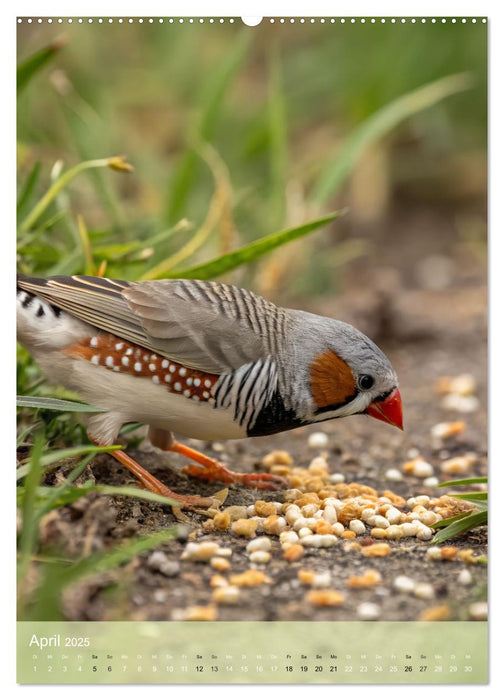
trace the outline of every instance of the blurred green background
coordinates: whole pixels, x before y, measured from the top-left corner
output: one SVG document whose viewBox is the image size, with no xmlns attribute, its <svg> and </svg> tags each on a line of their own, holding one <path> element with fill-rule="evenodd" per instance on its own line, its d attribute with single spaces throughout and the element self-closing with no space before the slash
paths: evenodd
<svg viewBox="0 0 504 700">
<path fill-rule="evenodd" d="M 24 238 L 20 254 L 21 270 L 46 274 L 90 271 L 85 249 L 89 245 L 95 267 L 107 259 L 106 275 L 136 279 L 181 250 L 196 233 L 202 233 L 185 260 L 173 259 L 174 269 L 201 262 L 263 236 L 348 206 L 348 212 L 329 226 L 223 278 L 283 301 L 299 301 L 310 295 L 333 293 L 363 282 L 379 266 L 396 268 L 407 286 L 440 284 L 454 280 L 453 265 L 461 255 L 481 266 L 485 239 L 486 161 L 486 25 L 481 23 L 413 24 L 329 23 L 270 23 L 266 18 L 258 28 L 244 27 L 241 21 L 211 24 L 147 21 L 67 24 L 18 25 L 18 63 L 55 41 L 62 46 L 18 95 L 19 186 L 22 194 L 30 175 L 33 181 L 29 196 L 34 204 L 61 170 L 82 161 L 125 153 L 136 170 L 129 175 L 93 169 L 75 179 L 47 214 L 42 235 Z M 472 87 L 443 96 L 387 129 L 333 179 L 349 141 L 374 113 L 421 86 L 448 76 L 467 72 L 471 75 Z M 85 238 L 76 234 L 76 216 L 81 215 Z M 217 214 L 209 224 L 211 206 L 217 204 Z M 131 242 L 145 241 L 145 247 L 132 249 Z M 175 232 L 165 233 L 185 219 Z"/>
</svg>

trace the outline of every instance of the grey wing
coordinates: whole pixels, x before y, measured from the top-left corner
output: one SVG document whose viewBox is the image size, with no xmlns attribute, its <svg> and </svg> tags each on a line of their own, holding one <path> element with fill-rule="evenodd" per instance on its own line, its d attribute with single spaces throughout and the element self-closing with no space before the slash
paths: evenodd
<svg viewBox="0 0 504 700">
<path fill-rule="evenodd" d="M 82 276 L 43 279 L 19 278 L 18 285 L 91 324 L 188 366 L 214 374 L 221 374 L 276 353 L 279 333 L 284 330 L 285 314 L 283 310 L 248 291 L 235 287 L 214 282 L 202 282 L 194 280 L 162 280 L 131 283 L 117 280 Z"/>
</svg>

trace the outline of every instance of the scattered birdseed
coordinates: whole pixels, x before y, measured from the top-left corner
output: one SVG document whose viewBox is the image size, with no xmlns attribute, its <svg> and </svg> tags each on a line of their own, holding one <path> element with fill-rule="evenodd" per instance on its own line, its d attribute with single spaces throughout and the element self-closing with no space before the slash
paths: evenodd
<svg viewBox="0 0 504 700">
<path fill-rule="evenodd" d="M 347 585 L 351 588 L 371 588 L 379 584 L 382 579 L 381 574 L 377 570 L 373 569 L 366 569 L 363 575 L 355 575 L 350 577 L 347 581 Z"/>
<path fill-rule="evenodd" d="M 231 565 L 228 559 L 222 557 L 215 556 L 210 560 L 210 564 L 215 570 L 223 572 L 229 570 Z"/>
<path fill-rule="evenodd" d="M 457 559 L 467 564 L 475 564 L 479 563 L 478 558 L 474 556 L 474 549 L 460 549 L 457 555 Z"/>
<path fill-rule="evenodd" d="M 450 607 L 447 605 L 439 605 L 430 607 L 423 610 L 419 618 L 419 621 L 431 622 L 449 620 L 452 616 Z"/>
<path fill-rule="evenodd" d="M 226 604 L 230 605 L 237 604 L 240 600 L 240 591 L 238 587 L 233 585 L 227 585 L 220 587 L 216 588 L 213 592 L 213 601 L 218 604 Z"/>
<path fill-rule="evenodd" d="M 262 517 L 267 517 L 271 515 L 275 515 L 277 511 L 274 503 L 271 503 L 260 500 L 257 500 L 254 505 L 255 511 L 255 515 Z"/>
<path fill-rule="evenodd" d="M 416 583 L 413 590 L 413 594 L 417 597 L 423 599 L 430 599 L 435 597 L 435 592 L 433 586 L 429 583 L 419 582 L 421 583 Z"/>
<path fill-rule="evenodd" d="M 214 604 L 211 604 L 207 606 L 190 606 L 183 609 L 177 608 L 172 611 L 172 621 L 215 621 L 217 618 L 217 610 Z"/>
<path fill-rule="evenodd" d="M 271 559 L 271 555 L 268 551 L 258 550 L 257 551 L 251 552 L 249 556 L 249 560 L 253 563 L 258 564 L 264 564 L 268 563 Z"/>
<path fill-rule="evenodd" d="M 442 560 L 443 557 L 441 552 L 441 548 L 436 546 L 432 546 L 427 549 L 426 555 L 427 559 L 433 560 L 434 561 L 438 561 Z"/>
<path fill-rule="evenodd" d="M 331 484 L 336 484 L 343 483 L 345 480 L 345 475 L 341 473 L 335 473 L 331 475 L 329 479 Z"/>
<path fill-rule="evenodd" d="M 329 589 L 330 590 L 312 590 L 307 593 L 305 600 L 309 603 L 318 607 L 329 607 L 341 605 L 345 599 L 343 595 L 338 591 Z"/>
<path fill-rule="evenodd" d="M 477 460 L 476 456 L 472 454 L 468 454 L 457 457 L 446 460 L 441 463 L 441 472 L 452 475 L 463 475 L 468 473 Z"/>
<path fill-rule="evenodd" d="M 389 555 L 391 551 L 390 545 L 386 543 L 378 543 L 363 547 L 362 546 L 361 552 L 363 556 L 370 557 L 384 557 Z"/>
<path fill-rule="evenodd" d="M 434 476 L 432 476 L 427 478 L 423 481 L 423 485 L 427 487 L 432 488 L 436 487 L 439 483 L 439 479 Z"/>
<path fill-rule="evenodd" d="M 290 465 L 294 462 L 291 456 L 286 450 L 274 450 L 265 456 L 262 461 L 262 465 L 267 468 L 269 468 L 275 465 Z"/>
<path fill-rule="evenodd" d="M 243 506 L 227 506 L 222 512 L 229 515 L 231 522 L 247 518 L 247 508 Z"/>
<path fill-rule="evenodd" d="M 284 550 L 283 558 L 290 562 L 295 562 L 302 558 L 305 552 L 304 547 L 300 544 L 291 544 Z"/>
<path fill-rule="evenodd" d="M 228 582 L 226 578 L 218 574 L 215 574 L 211 577 L 210 582 L 210 586 L 213 588 L 221 587 L 229 585 L 228 584 Z"/>
<path fill-rule="evenodd" d="M 186 546 L 180 558 L 184 560 L 201 561 L 208 561 L 216 554 L 219 549 L 218 543 L 212 542 L 207 542 L 199 543 L 189 542 Z"/>
<path fill-rule="evenodd" d="M 409 593 L 413 592 L 415 588 L 415 584 L 414 580 L 404 575 L 400 575 L 394 579 L 393 585 L 394 589 L 401 593 Z"/>
<path fill-rule="evenodd" d="M 476 411 L 479 407 L 479 400 L 474 396 L 463 396 L 456 394 L 448 394 L 443 399 L 441 403 L 443 409 L 447 410 L 456 411 L 460 413 L 471 413 Z"/>
<path fill-rule="evenodd" d="M 257 527 L 257 522 L 250 519 L 239 519 L 231 523 L 231 528 L 234 534 L 240 536 L 252 538 L 255 534 Z"/>
<path fill-rule="evenodd" d="M 488 601 L 477 601 L 479 602 L 472 603 L 469 607 L 469 614 L 471 619 L 479 621 L 483 621 L 488 619 Z"/>
<path fill-rule="evenodd" d="M 420 457 L 416 457 L 416 458 L 402 465 L 403 472 L 406 474 L 411 474 L 414 476 L 421 478 L 425 478 L 434 475 L 434 469 L 432 465 L 424 460 Z"/>
<path fill-rule="evenodd" d="M 246 549 L 247 553 L 252 553 L 258 551 L 263 551 L 267 552 L 271 550 L 272 544 L 271 540 L 267 537 L 260 537 L 252 540 L 247 544 Z"/>
<path fill-rule="evenodd" d="M 329 439 L 326 433 L 322 432 L 314 432 L 309 435 L 308 440 L 308 446 L 312 448 L 319 449 L 326 448 L 329 442 Z"/>
<path fill-rule="evenodd" d="M 476 393 L 476 379 L 470 374 L 465 373 L 454 377 L 444 376 L 439 378 L 436 383 L 436 389 L 438 393 L 447 394 L 457 394 L 461 396 L 469 396 Z"/>
<path fill-rule="evenodd" d="M 353 531 L 356 535 L 360 535 L 365 533 L 366 529 L 364 523 L 360 520 L 355 519 L 350 521 L 349 526 L 349 530 Z"/>
<path fill-rule="evenodd" d="M 213 521 L 215 529 L 222 531 L 228 530 L 231 522 L 231 518 L 229 512 L 219 512 L 214 515 Z"/>
<path fill-rule="evenodd" d="M 311 585 L 315 588 L 321 589 L 325 589 L 329 587 L 331 583 L 331 575 L 329 571 L 323 571 L 325 572 L 316 573 L 314 577 Z"/>
<path fill-rule="evenodd" d="M 381 610 L 380 606 L 375 603 L 371 602 L 363 602 L 357 606 L 357 615 L 359 619 L 364 620 L 377 620 L 381 614 Z"/>
<path fill-rule="evenodd" d="M 264 520 L 263 525 L 264 532 L 268 534 L 274 535 L 278 535 L 287 528 L 287 524 L 286 519 L 280 516 L 276 515 L 271 515 Z"/>
<path fill-rule="evenodd" d="M 451 560 L 455 558 L 458 552 L 458 547 L 454 546 L 445 546 L 440 549 L 440 552 L 442 559 Z"/>
<path fill-rule="evenodd" d="M 231 548 L 225 547 L 219 547 L 216 552 L 216 555 L 220 557 L 229 557 L 233 554 Z"/>
<path fill-rule="evenodd" d="M 297 575 L 300 582 L 305 585 L 312 585 L 316 575 L 315 571 L 307 569 L 300 569 Z"/>
<path fill-rule="evenodd" d="M 439 423 L 435 425 L 431 428 L 431 437 L 436 440 L 444 440 L 450 437 L 457 435 L 461 433 L 465 430 L 466 426 L 465 421 L 459 421 L 455 422 L 447 422 Z"/>
<path fill-rule="evenodd" d="M 230 577 L 230 584 L 241 587 L 253 587 L 261 585 L 264 583 L 271 583 L 272 581 L 265 573 L 254 569 L 250 569 L 240 574 L 234 575 Z"/>
<path fill-rule="evenodd" d="M 389 468 L 385 473 L 385 479 L 389 480 L 390 481 L 397 481 L 395 482 L 403 481 L 403 476 L 399 470 L 394 468 Z"/>
<path fill-rule="evenodd" d="M 473 578 L 469 570 L 468 569 L 464 569 L 460 571 L 457 581 L 462 585 L 467 586 L 471 585 Z"/>
</svg>

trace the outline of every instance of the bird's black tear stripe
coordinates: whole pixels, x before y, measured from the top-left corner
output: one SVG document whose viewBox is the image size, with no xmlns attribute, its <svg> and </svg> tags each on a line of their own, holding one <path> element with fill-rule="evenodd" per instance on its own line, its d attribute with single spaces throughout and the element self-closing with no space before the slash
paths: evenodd
<svg viewBox="0 0 504 700">
<path fill-rule="evenodd" d="M 315 415 L 319 415 L 326 412 L 338 410 L 340 408 L 346 405 L 352 401 L 358 396 L 358 392 L 355 392 L 354 394 L 347 397 L 341 402 L 333 404 L 320 408 L 315 411 Z"/>
<path fill-rule="evenodd" d="M 300 420 L 296 415 L 295 411 L 291 409 L 286 409 L 282 398 L 278 390 L 273 395 L 271 401 L 261 409 L 253 425 L 247 429 L 247 436 L 262 436 L 269 435 L 293 429 L 308 424 L 308 421 Z"/>
</svg>

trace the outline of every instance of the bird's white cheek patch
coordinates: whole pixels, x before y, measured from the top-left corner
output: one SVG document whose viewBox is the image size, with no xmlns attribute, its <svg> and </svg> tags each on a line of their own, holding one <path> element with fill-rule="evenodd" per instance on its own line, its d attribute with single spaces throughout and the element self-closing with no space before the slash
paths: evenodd
<svg viewBox="0 0 504 700">
<path fill-rule="evenodd" d="M 101 366 L 111 371 L 150 379 L 154 384 L 164 386 L 171 392 L 180 394 L 197 402 L 201 401 L 206 402 L 211 398 L 211 391 L 220 377 L 215 375 L 188 368 L 115 336 L 111 334 L 99 333 L 93 336 L 85 338 L 64 348 L 62 352 L 71 357 L 84 359 L 95 365 Z"/>
<path fill-rule="evenodd" d="M 311 390 L 314 402 L 319 410 L 342 405 L 356 396 L 357 388 L 353 374 L 349 366 L 333 350 L 329 350 L 324 353 L 317 355 L 310 369 Z"/>
</svg>

